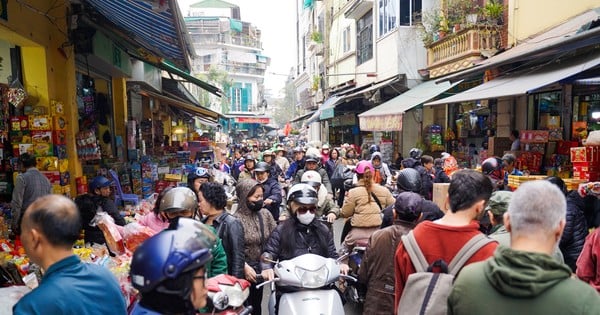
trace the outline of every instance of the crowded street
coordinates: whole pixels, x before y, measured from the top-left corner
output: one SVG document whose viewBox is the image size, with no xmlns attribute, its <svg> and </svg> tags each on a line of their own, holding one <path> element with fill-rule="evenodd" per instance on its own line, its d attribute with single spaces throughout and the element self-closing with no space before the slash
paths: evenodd
<svg viewBox="0 0 600 315">
<path fill-rule="evenodd" d="M 600 4 L 597 0 L 559 1 L 467 0 L 0 0 L 0 315 L 286 315 L 299 314 L 430 315 L 581 314 L 600 315 Z"/>
</svg>

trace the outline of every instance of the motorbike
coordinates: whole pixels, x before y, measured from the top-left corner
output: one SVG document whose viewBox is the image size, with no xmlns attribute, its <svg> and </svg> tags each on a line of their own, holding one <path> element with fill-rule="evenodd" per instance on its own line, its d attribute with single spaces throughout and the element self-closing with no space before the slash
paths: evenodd
<svg viewBox="0 0 600 315">
<path fill-rule="evenodd" d="M 356 282 L 356 278 L 340 274 L 340 261 L 346 257 L 342 256 L 338 259 L 327 258 L 313 254 L 305 254 L 286 261 L 273 261 L 271 255 L 265 253 L 262 257 L 263 261 L 274 263 L 275 279 L 258 284 L 257 288 L 270 284 L 272 292 L 269 301 L 269 315 L 284 314 L 305 314 L 309 309 L 311 313 L 326 315 L 331 314 L 344 314 L 343 302 L 335 283 L 340 279 L 345 279 Z M 276 313 L 276 302 L 279 306 Z M 279 294 L 279 302 L 276 301 Z"/>
<path fill-rule="evenodd" d="M 206 287 L 208 291 L 209 306 L 210 311 L 205 313 L 199 313 L 207 315 L 209 314 L 222 315 L 248 315 L 252 313 L 252 306 L 244 306 L 244 303 L 249 296 L 250 284 L 247 280 L 241 279 L 225 274 L 223 274 L 207 279 L 206 283 Z"/>
<path fill-rule="evenodd" d="M 368 239 L 359 239 L 356 243 L 348 257 L 348 265 L 350 269 L 350 276 L 358 279 L 359 270 L 368 244 Z M 344 291 L 344 295 L 347 300 L 353 303 L 359 304 L 363 304 L 365 300 L 366 296 L 366 287 L 362 284 L 358 282 L 350 282 L 346 287 Z"/>
</svg>

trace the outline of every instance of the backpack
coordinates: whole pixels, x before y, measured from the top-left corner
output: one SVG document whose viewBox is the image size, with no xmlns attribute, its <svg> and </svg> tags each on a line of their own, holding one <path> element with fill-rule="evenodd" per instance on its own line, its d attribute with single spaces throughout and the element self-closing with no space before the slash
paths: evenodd
<svg viewBox="0 0 600 315">
<path fill-rule="evenodd" d="M 447 300 L 453 287 L 454 278 L 468 260 L 473 255 L 480 249 L 487 244 L 495 241 L 482 234 L 475 236 L 464 245 L 452 260 L 449 265 L 442 259 L 438 259 L 431 264 L 428 264 L 414 237 L 412 230 L 406 235 L 402 236 L 402 242 L 417 272 L 409 275 L 398 306 L 398 315 L 410 314 L 411 315 L 428 315 L 447 314 Z M 439 268 L 440 272 L 433 272 L 434 268 Z"/>
</svg>

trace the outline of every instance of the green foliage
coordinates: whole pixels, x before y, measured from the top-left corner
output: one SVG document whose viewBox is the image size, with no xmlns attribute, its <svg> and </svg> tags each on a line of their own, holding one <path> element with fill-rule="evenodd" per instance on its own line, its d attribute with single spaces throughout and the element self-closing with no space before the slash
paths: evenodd
<svg viewBox="0 0 600 315">
<path fill-rule="evenodd" d="M 313 31 L 311 34 L 311 40 L 316 43 L 321 43 L 323 42 L 322 35 L 321 33 L 317 31 Z"/>
<path fill-rule="evenodd" d="M 484 16 L 489 19 L 492 20 L 496 20 L 496 21 L 502 18 L 504 10 L 504 5 L 496 0 L 489 0 L 484 6 L 482 10 Z"/>
</svg>

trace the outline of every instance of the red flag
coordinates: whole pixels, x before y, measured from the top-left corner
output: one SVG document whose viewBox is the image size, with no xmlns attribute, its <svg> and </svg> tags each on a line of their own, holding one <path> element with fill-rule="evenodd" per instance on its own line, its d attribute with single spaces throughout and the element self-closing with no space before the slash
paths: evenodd
<svg viewBox="0 0 600 315">
<path fill-rule="evenodd" d="M 286 137 L 289 136 L 290 133 L 292 129 L 290 122 L 287 122 L 285 126 L 283 131 Z"/>
</svg>

